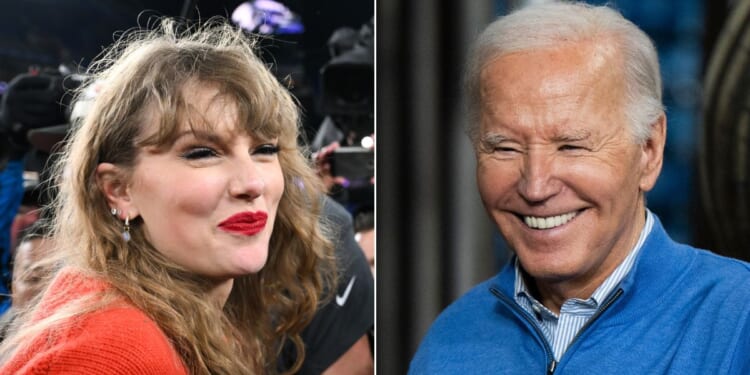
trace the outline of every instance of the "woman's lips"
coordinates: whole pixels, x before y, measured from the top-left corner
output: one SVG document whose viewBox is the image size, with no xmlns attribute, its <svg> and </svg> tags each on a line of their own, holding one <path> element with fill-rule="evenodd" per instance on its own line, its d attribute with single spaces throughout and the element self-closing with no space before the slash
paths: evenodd
<svg viewBox="0 0 750 375">
<path fill-rule="evenodd" d="M 218 226 L 221 229 L 228 232 L 242 234 L 242 235 L 251 236 L 256 234 L 262 231 L 266 224 L 268 216 L 266 212 L 259 211 L 257 212 L 244 212 L 236 214 L 222 221 Z"/>
</svg>

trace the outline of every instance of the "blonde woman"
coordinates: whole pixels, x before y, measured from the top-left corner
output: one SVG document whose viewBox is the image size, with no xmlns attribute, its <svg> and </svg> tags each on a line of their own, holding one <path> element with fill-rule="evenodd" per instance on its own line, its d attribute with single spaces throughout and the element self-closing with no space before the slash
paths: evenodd
<svg viewBox="0 0 750 375">
<path fill-rule="evenodd" d="M 295 102 L 254 53 L 252 39 L 216 19 L 199 28 L 182 30 L 172 21 L 164 20 L 157 31 L 131 32 L 92 66 L 91 80 L 80 92 L 97 91 L 85 118 L 74 128 L 58 168 L 59 193 L 54 224 L 55 254 L 64 264 L 49 275 L 49 287 L 17 321 L 0 349 L 0 374 L 75 374 L 242 374 L 275 372 L 278 352 L 288 339 L 304 354 L 299 334 L 314 313 L 323 290 L 332 290 L 331 245 L 319 218 L 321 186 L 298 142 L 299 118 Z M 292 371 L 298 368 L 304 357 L 300 355 Z"/>
</svg>

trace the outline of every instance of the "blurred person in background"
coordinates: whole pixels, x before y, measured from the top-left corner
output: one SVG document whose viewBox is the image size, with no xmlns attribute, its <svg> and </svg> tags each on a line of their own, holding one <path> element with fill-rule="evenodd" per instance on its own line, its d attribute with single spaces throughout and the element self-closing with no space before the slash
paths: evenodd
<svg viewBox="0 0 750 375">
<path fill-rule="evenodd" d="M 672 241 L 656 216 L 646 206 L 644 194 L 653 187 L 661 171 L 666 134 L 666 116 L 663 108 L 661 80 L 656 50 L 648 36 L 612 8 L 565 2 L 525 7 L 490 24 L 479 37 L 468 61 L 465 84 L 469 113 L 469 134 L 477 158 L 477 182 L 484 206 L 515 254 L 497 276 L 479 285 L 448 307 L 434 322 L 410 364 L 411 374 L 502 373 L 704 374 L 709 373 L 750 374 L 750 265 Z"/>
<path fill-rule="evenodd" d="M 155 31 L 132 31 L 91 67 L 87 85 L 99 84 L 99 92 L 83 120 L 75 125 L 55 173 L 58 186 L 52 232 L 56 242 L 49 259 L 61 264 L 44 277 L 43 295 L 17 316 L 0 348 L 0 373 L 73 373 L 82 374 L 125 373 L 212 374 L 275 373 L 278 352 L 289 341 L 299 354 L 289 371 L 297 370 L 305 357 L 300 334 L 315 312 L 322 295 L 335 286 L 331 242 L 320 220 L 322 186 L 297 140 L 299 129 L 298 109 L 290 95 L 255 55 L 254 44 L 245 34 L 217 19 L 194 29 L 183 28 L 166 18 Z"/>
<path fill-rule="evenodd" d="M 44 233 L 45 225 L 33 225 L 24 229 L 20 234 L 20 239 L 13 253 L 12 266 L 12 282 L 10 288 L 12 292 L 12 303 L 9 309 L 5 311 L 0 319 L 0 342 L 5 336 L 7 329 L 16 317 L 16 312 L 25 310 L 31 303 L 41 292 L 43 285 L 42 281 L 48 267 L 54 267 L 46 261 L 52 258 L 48 257 L 54 242 Z"/>
<path fill-rule="evenodd" d="M 13 255 L 13 275 L 11 287 L 12 293 L 12 308 L 21 310 L 25 309 L 40 292 L 43 286 L 41 282 L 44 275 L 44 270 L 47 266 L 45 261 L 50 257 L 46 256 L 52 251 L 54 245 L 54 241 L 43 233 L 43 231 L 39 231 L 33 226 L 26 230 L 16 248 Z M 44 229 L 44 225 L 39 225 L 40 228 Z"/>
<path fill-rule="evenodd" d="M 355 240 L 352 217 L 345 208 L 332 199 L 324 198 L 323 218 L 336 232 L 335 248 L 336 264 L 339 271 L 338 288 L 334 297 L 320 306 L 313 319 L 300 335 L 305 345 L 305 361 L 297 373 L 301 375 L 325 374 L 330 375 L 341 375 L 374 374 L 373 346 L 374 336 L 374 307 L 375 299 L 373 278 L 362 250 Z M 294 347 L 287 345 L 282 353 L 282 368 L 288 368 L 294 361 L 297 355 Z"/>
<path fill-rule="evenodd" d="M 15 158 L 10 160 L 6 159 L 5 165 L 0 171 L 0 315 L 10 307 L 11 302 L 9 297 L 10 271 L 10 261 L 12 257 L 11 231 L 12 225 L 21 203 L 24 191 L 23 182 L 23 162 L 21 158 Z"/>
</svg>

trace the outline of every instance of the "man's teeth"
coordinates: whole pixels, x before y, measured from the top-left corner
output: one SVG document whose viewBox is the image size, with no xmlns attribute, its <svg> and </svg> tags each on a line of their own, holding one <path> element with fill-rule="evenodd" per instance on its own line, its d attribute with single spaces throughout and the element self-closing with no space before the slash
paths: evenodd
<svg viewBox="0 0 750 375">
<path fill-rule="evenodd" d="M 576 216 L 576 212 L 572 212 L 566 214 L 554 216 L 546 217 L 523 216 L 525 224 L 528 226 L 535 229 L 549 229 L 560 226 L 566 223 Z"/>
</svg>

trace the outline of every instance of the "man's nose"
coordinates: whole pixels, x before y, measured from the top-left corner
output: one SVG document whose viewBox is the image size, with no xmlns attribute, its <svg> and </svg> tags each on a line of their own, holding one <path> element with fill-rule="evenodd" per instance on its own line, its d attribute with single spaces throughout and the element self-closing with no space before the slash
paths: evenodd
<svg viewBox="0 0 750 375">
<path fill-rule="evenodd" d="M 518 185 L 519 194 L 529 203 L 543 203 L 561 191 L 562 184 L 556 174 L 554 156 L 547 153 L 541 150 L 531 150 L 525 154 L 521 174 L 521 178 Z"/>
</svg>

